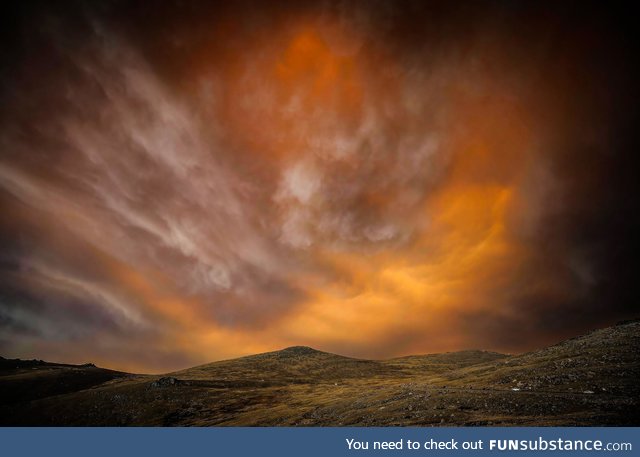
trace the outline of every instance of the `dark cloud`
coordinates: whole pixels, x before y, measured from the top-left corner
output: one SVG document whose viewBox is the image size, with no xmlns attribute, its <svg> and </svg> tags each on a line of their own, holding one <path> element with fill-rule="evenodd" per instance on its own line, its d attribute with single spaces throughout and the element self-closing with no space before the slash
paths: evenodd
<svg viewBox="0 0 640 457">
<path fill-rule="evenodd" d="M 115 1 L 98 5 L 26 3 L 5 6 L 0 74 L 0 226 L 1 258 L 0 342 L 6 355 L 78 360 L 94 357 L 125 367 L 158 370 L 291 344 L 309 344 L 352 355 L 378 357 L 470 347 L 515 351 L 526 350 L 637 313 L 630 242 L 637 231 L 635 162 L 637 109 L 629 10 L 619 6 L 486 2 L 316 2 L 153 3 Z"/>
</svg>

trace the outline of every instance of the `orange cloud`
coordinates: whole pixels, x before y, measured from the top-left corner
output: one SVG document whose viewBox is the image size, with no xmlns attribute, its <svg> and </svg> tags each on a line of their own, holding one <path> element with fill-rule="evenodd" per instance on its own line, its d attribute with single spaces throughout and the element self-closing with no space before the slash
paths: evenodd
<svg viewBox="0 0 640 457">
<path fill-rule="evenodd" d="M 4 339 L 13 355 L 102 364 L 135 371 L 160 371 L 297 344 L 363 357 L 385 357 L 474 347 L 508 351 L 530 349 L 552 340 L 561 330 L 545 331 L 545 317 L 559 309 L 573 317 L 585 299 L 601 284 L 593 252 L 614 263 L 594 239 L 599 227 L 588 211 L 601 179 L 598 156 L 577 172 L 584 153 L 606 137 L 592 132 L 585 147 L 582 128 L 571 129 L 574 111 L 553 96 L 552 80 L 541 82 L 537 71 L 548 68 L 546 56 L 524 58 L 508 39 L 515 35 L 501 26 L 437 27 L 437 10 L 418 19 L 398 5 L 398 16 L 373 8 L 355 7 L 354 11 L 258 11 L 253 19 L 227 11 L 207 17 L 200 28 L 191 25 L 158 32 L 167 46 L 127 43 L 137 35 L 96 29 L 82 49 L 51 46 L 49 59 L 65 71 L 53 72 L 46 88 L 29 86 L 49 70 L 29 65 L 15 79 L 15 98 L 8 110 L 17 114 L 0 133 L 7 154 L 0 159 L 0 201 L 15 220 L 0 223 L 0 236 L 17 242 L 7 255 L 11 268 L 0 288 L 10 300 L 0 302 L 0 322 L 11 322 Z M 42 42 L 67 42 L 62 28 Z M 596 228 L 584 235 L 578 228 L 584 219 Z"/>
</svg>

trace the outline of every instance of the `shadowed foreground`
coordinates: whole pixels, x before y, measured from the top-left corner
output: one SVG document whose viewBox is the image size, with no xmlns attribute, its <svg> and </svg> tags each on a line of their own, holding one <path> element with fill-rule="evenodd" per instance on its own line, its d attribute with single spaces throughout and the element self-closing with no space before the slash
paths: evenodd
<svg viewBox="0 0 640 457">
<path fill-rule="evenodd" d="M 640 321 L 633 321 L 593 332 L 535 352 L 514 356 L 482 351 L 471 351 L 406 357 L 382 361 L 358 360 L 302 347 L 292 347 L 279 351 L 208 364 L 162 376 L 135 375 L 98 368 L 89 364 L 80 366 L 0 359 L 0 425 L 167 425 L 291 426 L 528 425 L 562 426 L 573 425 L 639 425 Z"/>
</svg>

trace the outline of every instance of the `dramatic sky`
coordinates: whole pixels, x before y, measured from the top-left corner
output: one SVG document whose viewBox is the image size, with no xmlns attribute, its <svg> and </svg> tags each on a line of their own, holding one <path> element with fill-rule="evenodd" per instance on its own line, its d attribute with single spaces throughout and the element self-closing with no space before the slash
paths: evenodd
<svg viewBox="0 0 640 457">
<path fill-rule="evenodd" d="M 305 345 L 350 356 L 374 358 L 474 348 L 511 352 L 530 350 L 638 314 L 636 256 L 630 246 L 637 233 L 637 85 L 631 48 L 632 12 L 579 2 L 316 2 L 2 2 L 0 81 L 0 355 L 94 364 L 135 371 L 157 372 L 294 345 Z"/>
</svg>

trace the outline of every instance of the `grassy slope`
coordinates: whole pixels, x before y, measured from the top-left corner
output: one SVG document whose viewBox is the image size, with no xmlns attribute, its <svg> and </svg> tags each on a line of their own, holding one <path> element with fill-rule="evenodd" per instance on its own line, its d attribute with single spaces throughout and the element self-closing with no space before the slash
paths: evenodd
<svg viewBox="0 0 640 457">
<path fill-rule="evenodd" d="M 108 382 L 73 392 L 0 406 L 0 424 L 133 425 L 520 425 L 639 425 L 637 380 L 639 376 L 640 322 L 633 322 L 589 333 L 542 350 L 518 356 L 509 356 L 483 351 L 474 351 L 406 357 L 382 361 L 358 360 L 301 347 L 213 363 L 169 374 L 168 378 L 158 383 L 159 376 L 112 377 Z M 0 389 L 7 387 L 0 376 Z"/>
<path fill-rule="evenodd" d="M 21 360 L 0 358 L 0 405 L 20 404 L 32 400 L 76 392 L 99 385 L 111 380 L 130 376 L 129 374 L 111 370 L 99 368 L 89 364 L 85 365 L 74 365 L 50 363 L 37 360 L 25 361 Z"/>
</svg>

